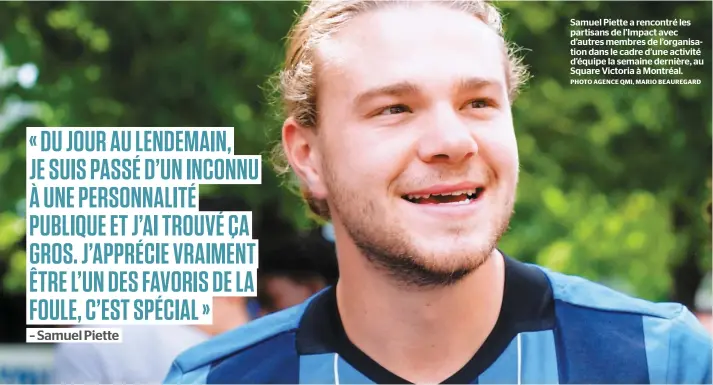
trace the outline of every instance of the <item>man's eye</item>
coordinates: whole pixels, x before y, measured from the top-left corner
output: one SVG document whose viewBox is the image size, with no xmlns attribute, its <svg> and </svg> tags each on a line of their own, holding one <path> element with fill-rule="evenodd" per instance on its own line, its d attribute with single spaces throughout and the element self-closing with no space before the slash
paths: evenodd
<svg viewBox="0 0 713 385">
<path fill-rule="evenodd" d="M 403 105 L 393 105 L 395 106 L 391 106 L 387 107 L 380 112 L 380 115 L 391 115 L 403 113 L 408 112 L 410 112 L 410 110 L 407 106 Z"/>
<path fill-rule="evenodd" d="M 487 99 L 477 99 L 479 100 L 474 100 L 468 103 L 468 106 L 474 108 L 478 109 L 482 108 L 486 108 L 492 105 Z"/>
</svg>

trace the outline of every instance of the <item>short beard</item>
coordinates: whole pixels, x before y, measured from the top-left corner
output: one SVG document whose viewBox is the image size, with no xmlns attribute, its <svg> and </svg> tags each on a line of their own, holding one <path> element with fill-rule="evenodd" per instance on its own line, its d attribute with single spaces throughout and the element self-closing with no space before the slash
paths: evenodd
<svg viewBox="0 0 713 385">
<path fill-rule="evenodd" d="M 372 226 L 373 217 L 388 222 L 387 218 L 380 217 L 379 210 L 371 202 L 363 200 L 348 190 L 342 189 L 331 169 L 326 167 L 327 184 L 331 196 L 330 211 L 337 216 L 357 247 L 373 267 L 391 279 L 396 285 L 413 290 L 427 290 L 453 286 L 481 267 L 490 258 L 500 239 L 508 228 L 513 213 L 514 195 L 508 199 L 505 209 L 498 218 L 494 218 L 496 222 L 491 229 L 492 233 L 486 243 L 469 258 L 458 266 L 440 269 L 429 265 L 426 256 L 417 255 L 409 241 L 395 229 L 387 229 L 375 230 Z M 364 202 L 358 207 L 353 206 L 353 202 Z"/>
<path fill-rule="evenodd" d="M 423 290 L 452 286 L 459 282 L 481 266 L 487 259 L 490 253 L 478 257 L 474 264 L 457 268 L 451 271 L 439 271 L 426 266 L 410 256 L 402 253 L 396 254 L 392 254 L 381 248 L 376 247 L 372 244 L 360 242 L 355 239 L 355 243 L 365 256 L 376 268 L 384 273 L 392 279 L 398 286 Z"/>
<path fill-rule="evenodd" d="M 409 248 L 406 244 L 397 245 L 387 248 L 381 246 L 367 235 L 361 232 L 359 228 L 345 224 L 346 230 L 354 241 L 356 246 L 376 269 L 388 276 L 398 286 L 420 291 L 447 287 L 452 286 L 460 282 L 482 266 L 491 256 L 499 240 L 508 227 L 510 216 L 508 216 L 496 227 L 492 238 L 485 247 L 478 251 L 464 263 L 452 269 L 439 269 L 429 266 L 420 258 L 416 258 L 412 253 L 408 253 Z"/>
<path fill-rule="evenodd" d="M 502 236 L 508 228 L 512 214 L 512 205 L 493 227 L 490 239 L 466 261 L 461 261 L 460 265 L 441 269 L 428 265 L 426 256 L 417 256 L 408 241 L 400 236 L 389 231 L 374 232 L 369 226 L 354 220 L 353 212 L 344 212 L 341 205 L 333 206 L 334 211 L 338 214 L 345 228 L 357 247 L 374 268 L 388 277 L 399 287 L 422 291 L 452 286 L 460 282 L 482 266 L 489 259 Z M 377 211 L 370 203 L 359 209 L 357 217 L 368 218 Z"/>
</svg>

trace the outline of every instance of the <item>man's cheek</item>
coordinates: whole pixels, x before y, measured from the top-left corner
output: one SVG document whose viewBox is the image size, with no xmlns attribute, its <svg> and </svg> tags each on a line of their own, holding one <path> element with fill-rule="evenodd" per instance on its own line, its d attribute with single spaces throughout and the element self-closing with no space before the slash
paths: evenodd
<svg viewBox="0 0 713 385">
<path fill-rule="evenodd" d="M 479 151 L 481 156 L 486 158 L 491 167 L 497 168 L 498 173 L 517 171 L 519 161 L 516 141 L 505 135 L 491 138 L 483 139 L 479 140 Z"/>
</svg>

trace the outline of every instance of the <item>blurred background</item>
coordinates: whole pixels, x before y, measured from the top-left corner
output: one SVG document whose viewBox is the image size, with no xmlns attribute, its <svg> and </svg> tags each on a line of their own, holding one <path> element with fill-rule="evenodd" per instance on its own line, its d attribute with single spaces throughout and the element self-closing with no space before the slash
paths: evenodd
<svg viewBox="0 0 713 385">
<path fill-rule="evenodd" d="M 707 327 L 711 327 L 711 12 L 711 2 L 498 2 L 506 17 L 506 36 L 524 49 L 525 61 L 534 76 L 513 108 L 522 166 L 516 213 L 500 248 L 514 257 L 566 273 L 577 274 L 651 301 L 679 301 L 698 314 Z M 237 154 L 263 154 L 278 137 L 280 123 L 265 98 L 266 79 L 281 65 L 284 37 L 303 3 L 299 2 L 0 2 L 0 383 L 48 383 L 53 354 L 52 345 L 24 345 L 25 311 L 24 191 L 25 126 L 235 126 Z M 569 19 L 662 19 L 675 17 L 692 21 L 692 26 L 681 31 L 682 37 L 703 39 L 704 66 L 685 69 L 689 78 L 700 78 L 699 86 L 569 86 Z M 266 162 L 262 186 L 201 186 L 202 199 L 226 211 L 235 205 L 252 209 L 262 245 L 297 236 L 322 234 L 300 200 L 282 187 Z"/>
</svg>

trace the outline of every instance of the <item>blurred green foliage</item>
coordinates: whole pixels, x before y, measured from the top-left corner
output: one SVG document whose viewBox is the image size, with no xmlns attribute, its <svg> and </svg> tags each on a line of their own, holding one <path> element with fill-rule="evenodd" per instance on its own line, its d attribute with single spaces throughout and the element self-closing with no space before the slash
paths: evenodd
<svg viewBox="0 0 713 385">
<path fill-rule="evenodd" d="M 515 218 L 501 248 L 511 255 L 567 273 L 583 275 L 652 300 L 674 299 L 691 305 L 704 271 L 711 270 L 711 230 L 706 212 L 711 196 L 711 2 L 504 2 L 499 5 L 506 15 L 506 35 L 524 49 L 525 60 L 534 77 L 513 108 L 521 154 L 522 172 Z M 19 206 L 24 205 L 24 126 L 236 126 L 236 152 L 249 155 L 266 150 L 279 127 L 266 103 L 262 85 L 281 63 L 284 37 L 301 6 L 299 2 L 187 2 L 143 2 L 0 2 L 0 42 L 9 59 L 0 62 L 0 78 L 28 62 L 40 69 L 36 85 L 24 88 L 10 81 L 0 83 L 3 104 L 20 100 L 37 105 L 36 118 L 11 119 L 8 107 L 0 115 L 0 253 L 9 260 L 10 270 L 2 280 L 6 288 L 21 290 L 24 284 L 24 253 L 16 246 L 25 229 Z M 569 20 L 609 18 L 640 19 L 665 19 L 675 16 L 693 21 L 681 34 L 704 40 L 705 66 L 688 69 L 688 77 L 702 79 L 702 86 L 569 86 Z M 302 203 L 279 186 L 279 182 L 266 164 L 263 186 L 206 186 L 201 194 L 228 193 L 241 194 L 253 205 L 276 205 L 300 227 L 308 223 Z"/>
</svg>

